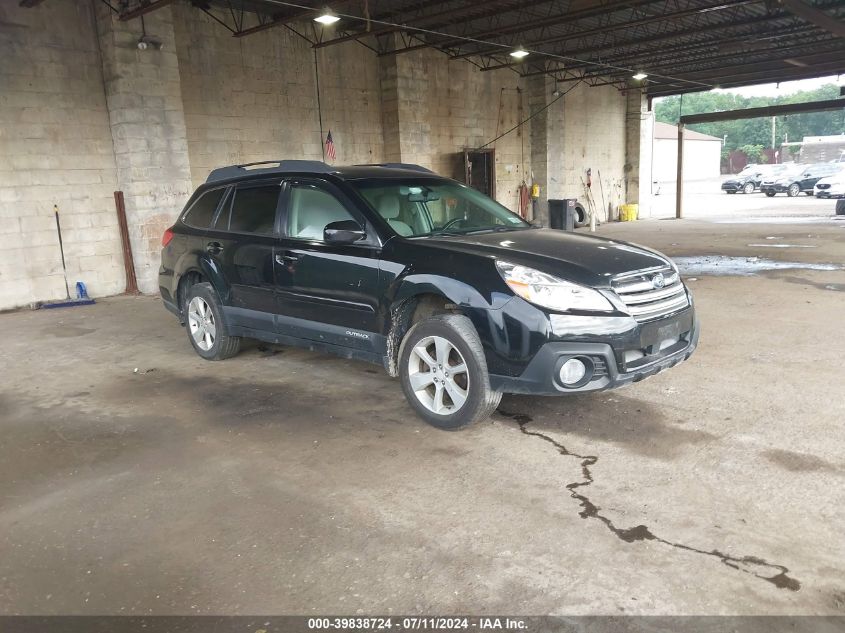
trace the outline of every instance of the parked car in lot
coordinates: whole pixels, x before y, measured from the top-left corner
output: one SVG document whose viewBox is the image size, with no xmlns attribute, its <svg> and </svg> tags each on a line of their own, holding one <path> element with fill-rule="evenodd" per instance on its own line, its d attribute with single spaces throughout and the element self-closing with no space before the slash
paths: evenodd
<svg viewBox="0 0 845 633">
<path fill-rule="evenodd" d="M 456 429 L 490 415 L 504 393 L 562 395 L 609 389 L 636 382 L 682 362 L 694 352 L 698 341 L 698 324 L 691 296 L 670 259 L 651 249 L 618 241 L 536 227 L 475 190 L 414 165 L 332 167 L 315 161 L 282 161 L 277 163 L 234 166 L 214 170 L 164 235 L 159 282 L 163 304 L 181 320 L 196 354 L 213 361 L 236 355 L 244 337 L 280 344 L 296 345 L 381 364 L 391 376 L 398 376 L 410 406 L 429 423 L 444 429 Z M 331 385 L 314 385 L 317 390 L 331 392 Z"/>
<path fill-rule="evenodd" d="M 802 192 L 812 197 L 815 184 L 822 178 L 836 172 L 838 168 L 835 163 L 819 163 L 807 166 L 798 164 L 792 169 L 782 174 L 778 178 L 764 181 L 761 185 L 761 190 L 770 198 L 778 193 L 785 193 L 790 197 L 798 196 Z"/>
<path fill-rule="evenodd" d="M 747 194 L 753 193 L 757 189 L 756 179 L 759 175 L 751 173 L 744 176 L 740 174 L 726 180 L 722 184 L 720 188 L 728 194 L 733 194 L 740 192 Z"/>
<path fill-rule="evenodd" d="M 773 179 L 773 177 L 782 173 L 788 168 L 788 165 L 782 164 L 752 164 L 748 165 L 735 176 L 728 179 L 722 183 L 721 189 L 730 195 L 739 192 L 749 194 L 760 189 L 762 182 L 767 179 Z"/>
<path fill-rule="evenodd" d="M 833 163 L 839 169 L 832 175 L 819 179 L 814 186 L 814 195 L 819 198 L 838 198 L 845 197 L 845 164 Z"/>
</svg>

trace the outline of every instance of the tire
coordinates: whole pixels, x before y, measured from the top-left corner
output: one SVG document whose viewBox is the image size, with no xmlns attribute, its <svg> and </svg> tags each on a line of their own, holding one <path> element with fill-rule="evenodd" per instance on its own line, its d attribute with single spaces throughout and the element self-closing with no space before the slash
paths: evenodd
<svg viewBox="0 0 845 633">
<path fill-rule="evenodd" d="M 743 189 L 743 193 L 745 194 L 749 194 L 753 193 L 755 188 L 753 183 L 749 182 L 744 185 Z"/>
<path fill-rule="evenodd" d="M 491 389 L 485 356 L 475 328 L 466 316 L 454 314 L 438 314 L 415 324 L 404 337 L 399 350 L 399 373 L 403 391 L 410 405 L 421 418 L 433 426 L 445 430 L 458 430 L 489 417 L 500 403 L 502 393 Z M 465 367 L 466 371 L 448 372 L 444 367 Z M 459 403 L 460 396 L 465 399 Z"/>
<path fill-rule="evenodd" d="M 581 204 L 576 202 L 574 209 L 575 210 L 574 225 L 577 229 L 589 225 L 589 217 L 587 213 L 585 208 Z"/>
<path fill-rule="evenodd" d="M 775 196 L 775 192 L 773 191 L 766 191 L 765 194 L 768 197 L 773 197 Z"/>
<path fill-rule="evenodd" d="M 185 326 L 189 341 L 198 355 L 207 360 L 223 360 L 239 353 L 242 338 L 228 335 L 228 330 L 217 294 L 210 283 L 198 283 L 188 288 L 185 294 L 184 312 L 186 321 Z"/>
<path fill-rule="evenodd" d="M 835 212 L 836 215 L 845 215 L 845 199 L 841 199 L 836 201 Z"/>
<path fill-rule="evenodd" d="M 800 185 L 796 183 L 792 183 L 788 188 L 787 193 L 788 197 L 797 197 L 800 193 Z"/>
</svg>

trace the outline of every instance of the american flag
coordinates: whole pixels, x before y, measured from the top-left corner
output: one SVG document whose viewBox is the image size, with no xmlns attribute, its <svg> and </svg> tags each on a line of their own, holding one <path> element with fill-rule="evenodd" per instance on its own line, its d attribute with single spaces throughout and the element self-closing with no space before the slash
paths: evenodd
<svg viewBox="0 0 845 633">
<path fill-rule="evenodd" d="M 325 143 L 325 152 L 327 157 L 332 161 L 336 159 L 336 152 L 335 147 L 332 136 L 331 130 L 329 130 Z"/>
</svg>

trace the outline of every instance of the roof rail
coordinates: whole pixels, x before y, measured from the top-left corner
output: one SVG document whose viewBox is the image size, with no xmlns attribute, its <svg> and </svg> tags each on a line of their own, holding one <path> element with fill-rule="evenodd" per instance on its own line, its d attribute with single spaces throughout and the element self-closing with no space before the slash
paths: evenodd
<svg viewBox="0 0 845 633">
<path fill-rule="evenodd" d="M 240 177 L 246 175 L 300 172 L 331 173 L 337 170 L 321 161 L 307 160 L 276 160 L 272 161 L 262 161 L 223 167 L 212 170 L 207 178 L 206 183 L 208 183 Z M 268 167 L 259 167 L 266 164 Z"/>
<path fill-rule="evenodd" d="M 413 171 L 417 171 L 429 173 L 436 173 L 429 169 L 417 164 L 405 163 L 376 163 L 372 164 L 367 164 L 355 165 L 362 167 L 380 167 L 398 169 L 404 169 Z"/>
</svg>

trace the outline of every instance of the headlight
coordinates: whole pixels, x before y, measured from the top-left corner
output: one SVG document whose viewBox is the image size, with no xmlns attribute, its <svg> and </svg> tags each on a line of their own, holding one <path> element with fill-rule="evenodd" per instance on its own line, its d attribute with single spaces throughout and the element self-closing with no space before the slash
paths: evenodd
<svg viewBox="0 0 845 633">
<path fill-rule="evenodd" d="M 496 266 L 503 279 L 514 292 L 527 301 L 546 308 L 559 311 L 575 310 L 608 311 L 614 310 L 612 304 L 600 293 L 593 289 L 566 281 L 556 277 L 531 268 L 502 261 L 497 261 Z"/>
</svg>

